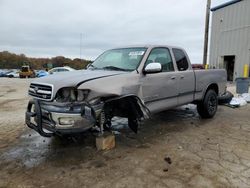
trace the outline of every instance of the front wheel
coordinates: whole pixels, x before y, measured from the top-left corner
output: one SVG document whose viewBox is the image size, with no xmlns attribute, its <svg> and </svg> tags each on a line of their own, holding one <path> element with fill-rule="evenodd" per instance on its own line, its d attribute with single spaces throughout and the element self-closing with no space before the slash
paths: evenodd
<svg viewBox="0 0 250 188">
<path fill-rule="evenodd" d="M 204 97 L 204 99 L 197 104 L 197 110 L 199 114 L 202 118 L 211 118 L 216 114 L 218 103 L 218 99 L 217 95 L 215 91 L 210 89 L 210 90 L 207 91 Z"/>
</svg>

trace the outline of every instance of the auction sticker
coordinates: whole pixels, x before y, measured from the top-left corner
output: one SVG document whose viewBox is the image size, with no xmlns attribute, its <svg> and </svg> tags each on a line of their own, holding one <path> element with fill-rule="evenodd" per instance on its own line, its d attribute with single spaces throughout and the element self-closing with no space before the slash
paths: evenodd
<svg viewBox="0 0 250 188">
<path fill-rule="evenodd" d="M 129 53 L 129 56 L 134 56 L 143 55 L 144 53 L 144 51 L 133 51 Z"/>
</svg>

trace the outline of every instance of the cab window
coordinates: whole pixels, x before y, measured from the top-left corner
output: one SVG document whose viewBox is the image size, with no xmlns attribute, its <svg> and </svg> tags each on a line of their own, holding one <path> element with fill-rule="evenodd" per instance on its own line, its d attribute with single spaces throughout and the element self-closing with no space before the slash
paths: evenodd
<svg viewBox="0 0 250 188">
<path fill-rule="evenodd" d="M 64 68 L 61 68 L 57 71 L 59 72 L 63 72 L 68 71 L 68 70 Z"/>
<path fill-rule="evenodd" d="M 182 50 L 178 49 L 173 49 L 173 53 L 176 61 L 177 67 L 179 71 L 184 71 L 188 69 L 189 65 L 188 60 L 187 62 L 187 58 L 185 54 Z"/>
<path fill-rule="evenodd" d="M 146 62 L 146 65 L 153 62 L 157 62 L 161 64 L 162 66 L 162 72 L 167 72 L 174 71 L 173 61 L 172 60 L 170 52 L 167 48 L 154 48 L 150 53 L 150 54 Z"/>
</svg>

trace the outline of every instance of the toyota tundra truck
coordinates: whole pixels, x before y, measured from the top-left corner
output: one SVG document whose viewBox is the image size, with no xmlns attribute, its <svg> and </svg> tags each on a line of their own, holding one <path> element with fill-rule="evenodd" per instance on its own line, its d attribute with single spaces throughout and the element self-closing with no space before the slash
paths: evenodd
<svg viewBox="0 0 250 188">
<path fill-rule="evenodd" d="M 105 131 L 111 129 L 111 121 L 114 116 L 128 118 L 128 126 L 137 133 L 138 125 L 142 120 L 149 118 L 153 114 L 185 104 L 192 103 L 197 105 L 197 110 L 201 118 L 211 118 L 216 114 L 218 102 L 218 96 L 223 95 L 226 91 L 226 71 L 221 69 L 201 70 L 193 70 L 188 56 L 184 49 L 178 47 L 155 45 L 149 45 L 147 46 L 137 46 L 118 48 L 106 51 L 102 54 L 92 63 L 88 65 L 86 70 L 82 70 L 44 77 L 36 79 L 31 83 L 28 92 L 31 97 L 27 107 L 26 116 L 26 122 L 27 126 L 36 131 L 41 135 L 47 137 L 55 135 L 60 135 L 78 133 L 93 129 L 99 131 L 101 135 Z"/>
</svg>

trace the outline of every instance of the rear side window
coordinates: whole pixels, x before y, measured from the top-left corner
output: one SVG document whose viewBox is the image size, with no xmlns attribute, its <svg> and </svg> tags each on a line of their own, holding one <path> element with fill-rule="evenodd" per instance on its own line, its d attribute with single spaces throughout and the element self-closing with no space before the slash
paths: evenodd
<svg viewBox="0 0 250 188">
<path fill-rule="evenodd" d="M 178 49 L 173 49 L 173 53 L 176 61 L 177 66 L 179 71 L 184 71 L 188 69 L 189 65 L 189 63 L 188 62 L 185 54 L 182 50 Z"/>
<path fill-rule="evenodd" d="M 69 70 L 62 68 L 58 70 L 60 72 L 64 72 Z"/>
</svg>

